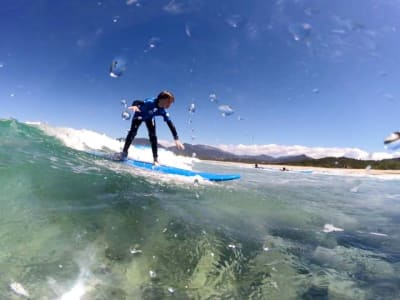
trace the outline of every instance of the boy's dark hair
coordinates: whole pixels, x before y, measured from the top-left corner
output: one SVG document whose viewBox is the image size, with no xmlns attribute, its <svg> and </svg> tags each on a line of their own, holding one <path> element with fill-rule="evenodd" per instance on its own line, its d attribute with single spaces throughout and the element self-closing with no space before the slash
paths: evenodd
<svg viewBox="0 0 400 300">
<path fill-rule="evenodd" d="M 173 94 L 169 91 L 165 91 L 167 90 L 160 92 L 157 97 L 157 99 L 171 99 L 171 100 L 173 103 L 175 99 Z"/>
</svg>

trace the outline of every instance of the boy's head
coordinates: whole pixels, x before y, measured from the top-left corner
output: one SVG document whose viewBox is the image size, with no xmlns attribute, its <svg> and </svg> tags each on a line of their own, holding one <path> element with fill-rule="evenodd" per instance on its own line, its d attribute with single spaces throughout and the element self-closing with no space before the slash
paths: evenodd
<svg viewBox="0 0 400 300">
<path fill-rule="evenodd" d="M 167 91 L 162 91 L 157 97 L 159 107 L 168 109 L 171 106 L 175 99 L 173 94 L 171 92 Z"/>
</svg>

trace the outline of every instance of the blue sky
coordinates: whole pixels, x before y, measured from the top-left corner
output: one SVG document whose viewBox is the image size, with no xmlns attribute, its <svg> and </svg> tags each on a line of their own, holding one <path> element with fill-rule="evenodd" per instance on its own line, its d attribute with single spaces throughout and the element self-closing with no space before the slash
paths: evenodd
<svg viewBox="0 0 400 300">
<path fill-rule="evenodd" d="M 209 1 L 192 0 L 50 1 L 3 0 L 0 10 L 0 32 L 2 39 L 0 50 L 0 118 L 14 117 L 22 121 L 42 121 L 52 125 L 94 130 L 115 137 L 125 136 L 129 123 L 120 117 L 122 110 L 121 99 L 129 101 L 154 96 L 163 89 L 171 90 L 176 95 L 176 102 L 169 111 L 183 142 L 209 144 L 257 144 L 300 145 L 308 147 L 356 147 L 370 152 L 383 151 L 383 139 L 392 132 L 399 129 L 400 91 L 399 79 L 400 45 L 400 3 L 394 0 L 318 1 L 297 0 Z M 109 67 L 114 59 L 126 60 L 126 71 L 115 79 L 109 75 Z M 158 124 L 159 139 L 173 139 L 160 118 Z M 223 117 L 219 105 L 228 105 L 235 110 L 233 115 Z M 194 114 L 189 113 L 188 108 L 194 102 L 196 109 Z M 144 125 L 138 136 L 148 136 Z M 218 101 L 210 102 L 210 95 L 215 95 Z"/>
</svg>

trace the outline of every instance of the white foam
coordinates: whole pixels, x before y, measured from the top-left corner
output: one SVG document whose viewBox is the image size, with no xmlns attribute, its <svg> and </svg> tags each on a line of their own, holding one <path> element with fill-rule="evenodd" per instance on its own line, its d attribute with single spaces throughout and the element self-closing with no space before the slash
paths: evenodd
<svg viewBox="0 0 400 300">
<path fill-rule="evenodd" d="M 86 293 L 85 284 L 84 286 L 83 280 L 79 279 L 71 289 L 72 290 L 70 290 L 62 295 L 60 299 L 63 300 L 74 300 L 81 299 L 81 297 Z"/>
<path fill-rule="evenodd" d="M 97 150 L 107 150 L 111 152 L 120 152 L 123 147 L 123 143 L 104 134 L 85 129 L 77 129 L 62 127 L 54 127 L 48 124 L 42 123 L 30 122 L 27 124 L 37 126 L 47 134 L 55 137 L 62 141 L 67 147 L 80 151 Z M 193 162 L 199 159 L 180 156 L 175 155 L 173 152 L 160 148 L 159 149 L 158 153 L 159 157 L 159 162 L 164 165 L 168 165 L 191 170 Z M 151 162 L 153 161 L 152 152 L 150 147 L 136 147 L 132 145 L 129 152 L 129 158 L 142 161 Z"/>
<path fill-rule="evenodd" d="M 335 225 L 329 224 L 325 224 L 324 227 L 323 232 L 329 233 L 330 232 L 340 232 L 344 231 L 344 229 L 333 226 Z"/>
<path fill-rule="evenodd" d="M 13 281 L 10 285 L 11 290 L 16 294 L 22 296 L 29 298 L 30 296 L 28 292 L 22 285 L 23 284 Z"/>
<path fill-rule="evenodd" d="M 389 235 L 386 234 L 374 232 L 370 232 L 371 235 L 380 236 L 386 237 Z"/>
<path fill-rule="evenodd" d="M 91 268 L 97 264 L 96 253 L 96 249 L 94 244 L 88 246 L 85 250 L 79 253 L 75 259 L 79 267 L 79 273 L 72 286 L 64 286 L 65 283 L 59 283 L 54 279 L 50 277 L 47 280 L 50 287 L 57 295 L 59 300 L 75 300 L 86 299 L 85 295 L 93 290 L 97 285 L 100 281 L 94 275 L 91 271 Z"/>
</svg>

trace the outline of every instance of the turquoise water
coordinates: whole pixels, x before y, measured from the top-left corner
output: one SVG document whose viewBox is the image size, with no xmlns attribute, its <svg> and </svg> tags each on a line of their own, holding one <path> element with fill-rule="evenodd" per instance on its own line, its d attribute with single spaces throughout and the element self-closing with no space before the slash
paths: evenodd
<svg viewBox="0 0 400 300">
<path fill-rule="evenodd" d="M 59 140 L 35 126 L 20 123 L 14 120 L 0 120 L 0 127 L 0 256 L 0 299 L 23 299 L 13 284 L 18 283 L 32 299 L 290 299 L 398 299 L 400 292 L 400 179 L 278 172 L 205 163 L 195 163 L 196 170 L 242 174 L 242 180 L 223 183 L 196 182 L 146 173 L 139 173 L 115 163 L 105 163 L 81 151 L 66 146 Z"/>
</svg>

